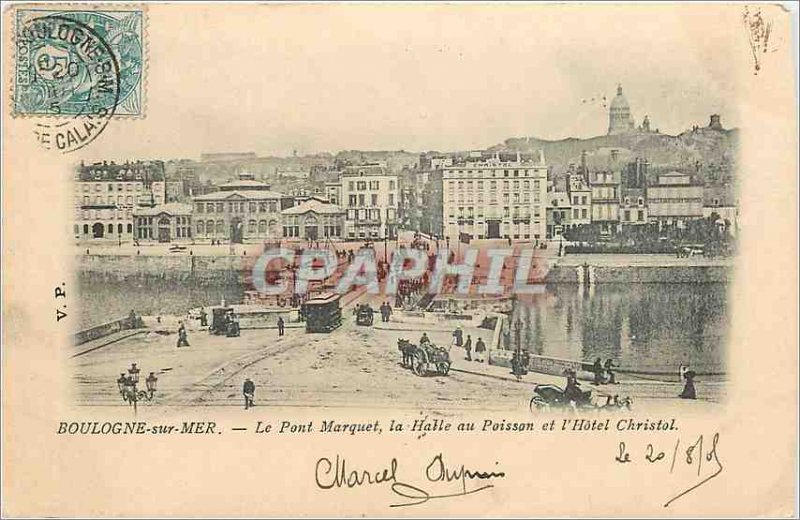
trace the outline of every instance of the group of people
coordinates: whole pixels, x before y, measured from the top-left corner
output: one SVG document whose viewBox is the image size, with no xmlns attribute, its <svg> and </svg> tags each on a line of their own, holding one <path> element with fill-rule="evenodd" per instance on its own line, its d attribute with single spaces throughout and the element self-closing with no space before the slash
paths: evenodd
<svg viewBox="0 0 800 520">
<path fill-rule="evenodd" d="M 390 322 L 390 317 L 393 312 L 392 308 L 388 301 L 386 301 L 381 304 L 380 309 L 381 316 L 382 318 L 382 322 Z"/>
<path fill-rule="evenodd" d="M 609 358 L 603 363 L 600 357 L 597 357 L 594 362 L 592 367 L 592 371 L 594 375 L 594 384 L 600 385 L 601 384 L 616 384 L 615 373 L 611 370 L 614 367 L 613 360 Z"/>
<path fill-rule="evenodd" d="M 485 353 L 487 349 L 485 343 L 482 338 L 478 338 L 474 348 L 475 355 L 474 360 L 472 356 L 473 348 L 471 335 L 467 334 L 466 341 L 463 337 L 463 330 L 458 326 L 453 332 L 453 346 L 462 347 L 465 349 L 465 361 L 475 361 L 481 363 L 485 361 Z"/>
</svg>

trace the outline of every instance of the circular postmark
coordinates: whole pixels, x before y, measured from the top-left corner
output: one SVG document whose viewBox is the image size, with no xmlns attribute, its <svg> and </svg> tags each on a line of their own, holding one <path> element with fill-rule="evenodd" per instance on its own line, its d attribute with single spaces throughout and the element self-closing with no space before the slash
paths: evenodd
<svg viewBox="0 0 800 520">
<path fill-rule="evenodd" d="M 16 45 L 15 110 L 20 114 L 40 117 L 43 121 L 37 123 L 35 132 L 41 145 L 48 149 L 54 149 L 66 153 L 73 152 L 87 146 L 103 132 L 114 115 L 122 92 L 119 62 L 111 46 L 93 27 L 69 16 L 69 12 L 30 17 L 18 27 Z"/>
</svg>

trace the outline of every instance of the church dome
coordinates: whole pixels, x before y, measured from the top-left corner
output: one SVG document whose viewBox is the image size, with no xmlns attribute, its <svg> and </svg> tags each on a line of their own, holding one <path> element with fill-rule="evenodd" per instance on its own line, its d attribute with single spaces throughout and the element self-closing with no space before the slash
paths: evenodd
<svg viewBox="0 0 800 520">
<path fill-rule="evenodd" d="M 629 110 L 630 108 L 629 104 L 627 100 L 623 94 L 621 85 L 617 87 L 617 94 L 612 101 L 610 107 L 612 109 L 620 109 Z"/>
</svg>

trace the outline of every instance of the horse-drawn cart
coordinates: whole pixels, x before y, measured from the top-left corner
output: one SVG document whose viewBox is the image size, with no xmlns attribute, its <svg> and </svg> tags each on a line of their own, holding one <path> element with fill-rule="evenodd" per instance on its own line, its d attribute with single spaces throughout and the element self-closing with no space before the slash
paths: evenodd
<svg viewBox="0 0 800 520">
<path fill-rule="evenodd" d="M 451 363 L 448 351 L 444 348 L 427 343 L 417 346 L 404 339 L 398 339 L 398 348 L 401 352 L 403 357 L 402 363 L 405 368 L 411 368 L 416 375 L 423 376 L 431 372 L 437 373 L 439 375 L 448 375 L 451 365 Z"/>
</svg>

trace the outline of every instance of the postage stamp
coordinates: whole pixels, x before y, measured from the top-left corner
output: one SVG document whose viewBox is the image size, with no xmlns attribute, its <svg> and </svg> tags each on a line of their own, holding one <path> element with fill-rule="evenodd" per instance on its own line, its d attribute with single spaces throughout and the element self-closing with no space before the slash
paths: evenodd
<svg viewBox="0 0 800 520">
<path fill-rule="evenodd" d="M 15 56 L 13 84 L 13 112 L 15 116 L 98 117 L 102 119 L 129 116 L 144 116 L 145 32 L 145 14 L 142 8 L 118 8 L 107 6 L 99 9 L 87 6 L 81 10 L 50 9 L 42 7 L 20 8 L 15 12 Z"/>
</svg>

